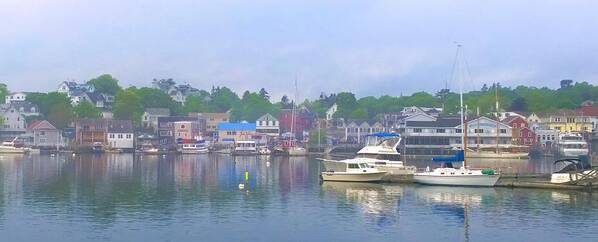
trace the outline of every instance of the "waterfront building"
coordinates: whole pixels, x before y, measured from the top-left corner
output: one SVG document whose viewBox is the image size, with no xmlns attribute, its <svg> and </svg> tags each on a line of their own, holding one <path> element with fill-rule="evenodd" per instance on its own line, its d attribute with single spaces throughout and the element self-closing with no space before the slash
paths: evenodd
<svg viewBox="0 0 598 242">
<path fill-rule="evenodd" d="M 268 113 L 267 113 L 256 120 L 256 131 L 258 134 L 262 134 L 271 137 L 278 137 L 280 134 L 280 125 L 279 120 L 275 118 L 275 117 Z"/>
<path fill-rule="evenodd" d="M 108 120 L 104 122 L 106 122 L 107 144 L 110 149 L 115 149 L 126 150 L 130 151 L 134 149 L 134 131 L 132 122 L 129 120 Z"/>
<path fill-rule="evenodd" d="M 256 123 L 250 123 L 244 122 L 238 123 L 222 122 L 218 124 L 218 134 L 217 138 L 218 142 L 223 143 L 229 143 L 237 141 L 246 140 L 254 140 L 257 134 L 256 129 Z"/>
<path fill-rule="evenodd" d="M 549 129 L 541 129 L 541 128 L 535 130 L 536 140 L 537 144 L 545 148 L 552 148 L 558 141 L 559 130 Z"/>
<path fill-rule="evenodd" d="M 296 108 L 294 118 L 292 109 L 282 109 L 279 116 L 280 126 L 281 133 L 291 133 L 291 126 L 293 126 L 294 137 L 299 140 L 303 139 L 304 134 L 308 132 L 312 129 L 314 122 L 315 124 L 316 116 L 311 111 L 304 107 Z M 292 120 L 294 121 L 294 125 L 290 125 L 293 123 Z"/>
<path fill-rule="evenodd" d="M 226 123 L 230 121 L 230 113 L 228 112 L 224 112 L 222 113 L 206 113 L 188 114 L 192 117 L 197 117 L 201 119 L 205 120 L 205 130 L 201 131 L 204 132 L 206 136 L 215 136 L 217 133 L 218 124 L 223 122 Z"/>
<path fill-rule="evenodd" d="M 107 144 L 106 136 L 107 138 L 106 120 L 100 119 L 80 119 L 75 121 L 75 139 L 74 141 L 76 146 L 91 146 L 96 143 L 100 143 L 103 145 Z"/>
<path fill-rule="evenodd" d="M 6 104 L 10 104 L 12 102 L 20 102 L 25 101 L 27 96 L 30 93 L 26 92 L 12 92 L 5 96 L 5 102 Z"/>
<path fill-rule="evenodd" d="M 412 121 L 406 122 L 405 128 L 402 129 L 402 134 L 405 139 L 406 154 L 417 155 L 439 155 L 450 154 L 454 149 L 462 147 L 461 137 L 462 135 L 462 129 L 459 118 L 453 117 L 440 117 L 433 121 Z M 503 147 L 510 146 L 512 142 L 512 128 L 508 125 L 486 117 L 479 117 L 467 122 L 467 138 L 468 146 L 472 148 L 493 147 L 498 146 Z"/>
<path fill-rule="evenodd" d="M 371 134 L 385 131 L 385 129 L 381 122 L 376 121 L 358 120 L 353 120 L 348 122 L 348 123 L 344 128 L 344 136 L 343 140 L 347 143 L 351 143 L 362 144 L 366 142 L 366 136 Z"/>
<path fill-rule="evenodd" d="M 335 102 L 331 107 L 327 109 L 326 114 L 326 120 L 327 122 L 331 122 L 333 120 L 334 116 L 334 115 L 338 110 L 338 106 Z"/>
<path fill-rule="evenodd" d="M 169 117 L 170 115 L 170 109 L 166 108 L 146 108 L 142 116 L 141 123 L 142 127 L 145 129 L 150 129 L 156 131 L 158 126 L 158 118 L 161 117 Z"/>
<path fill-rule="evenodd" d="M 597 105 L 592 102 L 587 102 L 586 105 L 582 105 L 578 110 L 579 113 L 584 117 L 588 117 L 590 122 L 592 126 L 592 130 L 594 131 L 598 130 L 598 105 Z"/>
<path fill-rule="evenodd" d="M 561 132 L 591 132 L 592 126 L 591 117 L 582 115 L 579 111 L 571 110 L 561 110 L 549 115 L 542 120 L 542 125 L 547 129 L 552 129 L 557 130 Z"/>
<path fill-rule="evenodd" d="M 179 143 L 192 140 L 197 140 L 201 139 L 201 126 L 199 120 L 187 120 L 185 121 L 177 121 L 173 122 L 174 138 L 178 144 Z"/>
<path fill-rule="evenodd" d="M 536 136 L 533 130 L 529 126 L 527 119 L 520 116 L 513 115 L 506 118 L 502 122 L 512 127 L 512 143 L 516 145 L 525 145 L 530 146 L 536 143 Z"/>
<path fill-rule="evenodd" d="M 27 128 L 27 138 L 26 144 L 37 148 L 54 148 L 64 146 L 60 132 L 56 127 L 46 120 L 36 120 L 31 123 Z"/>
<path fill-rule="evenodd" d="M 533 130 L 535 130 L 539 128 L 542 122 L 540 116 L 539 116 L 535 113 L 531 113 L 527 118 L 528 126 Z"/>
<path fill-rule="evenodd" d="M 175 122 L 186 121 L 197 121 L 198 119 L 193 117 L 179 116 L 175 116 L 171 117 L 158 117 L 158 127 L 157 131 L 158 139 L 158 145 L 168 148 L 175 148 L 176 144 L 174 124 Z"/>
<path fill-rule="evenodd" d="M 0 114 L 3 119 L 3 124 L 0 130 L 0 138 L 4 139 L 16 137 L 26 133 L 27 124 L 26 121 L 28 117 L 39 116 L 39 111 L 38 107 L 34 104 L 30 102 L 26 101 L 12 101 L 9 103 L 0 105 Z"/>
</svg>

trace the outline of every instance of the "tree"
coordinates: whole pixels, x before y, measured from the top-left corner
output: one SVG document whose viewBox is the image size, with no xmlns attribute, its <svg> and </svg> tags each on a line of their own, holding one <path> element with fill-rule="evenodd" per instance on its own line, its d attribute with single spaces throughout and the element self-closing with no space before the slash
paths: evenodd
<svg viewBox="0 0 598 242">
<path fill-rule="evenodd" d="M 316 128 L 311 130 L 310 129 L 309 135 L 308 144 L 313 147 L 321 148 L 317 146 L 320 145 L 324 145 L 326 144 L 328 139 L 327 134 L 327 129 L 324 128 L 320 129 Z"/>
<path fill-rule="evenodd" d="M 527 101 L 522 97 L 518 97 L 512 102 L 509 108 L 511 111 L 518 112 L 527 112 L 528 108 Z"/>
<path fill-rule="evenodd" d="M 135 92 L 137 92 L 136 88 L 127 88 L 129 89 L 122 90 L 117 93 L 114 100 L 113 109 L 114 116 L 116 119 L 127 120 L 133 120 L 134 124 L 139 125 L 141 121 L 141 117 L 143 114 L 144 110 L 141 97 Z"/>
<path fill-rule="evenodd" d="M 232 109 L 232 119 L 239 120 L 254 121 L 261 116 L 267 113 L 273 113 L 275 108 L 270 102 L 269 100 L 263 97 L 257 93 L 252 93 L 246 92 L 243 96 L 243 98 L 239 104 L 235 105 Z"/>
<path fill-rule="evenodd" d="M 337 94 L 336 98 L 336 102 L 338 106 L 338 110 L 335 114 L 335 116 L 343 118 L 348 118 L 351 116 L 351 112 L 352 112 L 356 109 L 358 105 L 354 94 L 349 92 L 342 92 Z"/>
<path fill-rule="evenodd" d="M 59 129 L 61 129 L 68 126 L 72 120 L 73 116 L 73 112 L 70 100 L 65 94 L 56 92 L 52 92 L 48 93 L 31 93 L 27 96 L 26 100 L 32 103 L 37 105 L 41 114 L 50 122 L 55 125 Z"/>
<path fill-rule="evenodd" d="M 213 89 L 210 98 L 209 107 L 211 111 L 216 112 L 225 112 L 229 110 L 234 106 L 240 101 L 239 97 L 227 87 L 217 87 Z"/>
<path fill-rule="evenodd" d="M 94 119 L 101 118 L 102 114 L 101 110 L 93 105 L 91 102 L 85 100 L 78 103 L 73 109 L 73 111 L 75 118 L 89 118 Z"/>
<path fill-rule="evenodd" d="M 92 85 L 93 85 L 96 90 L 101 93 L 112 95 L 116 95 L 116 94 L 121 88 L 118 84 L 118 80 L 114 78 L 109 74 L 104 74 L 99 76 L 88 81 L 87 84 Z"/>
<path fill-rule="evenodd" d="M 199 96 L 190 96 L 186 98 L 185 103 L 183 109 L 185 113 L 194 112 L 207 112 L 209 111 L 208 106 L 208 104 L 203 97 Z"/>
<path fill-rule="evenodd" d="M 180 104 L 173 100 L 171 96 L 164 92 L 159 89 L 155 88 L 142 87 L 138 89 L 136 88 L 130 88 L 130 90 L 136 93 L 141 99 L 142 105 L 144 109 L 149 108 L 169 108 L 172 114 L 179 113 Z"/>
<path fill-rule="evenodd" d="M 259 95 L 263 98 L 269 100 L 270 98 L 269 93 L 264 89 L 266 88 L 261 88 L 259 92 Z"/>
<path fill-rule="evenodd" d="M 287 95 L 283 95 L 281 99 L 281 104 L 282 108 L 287 109 L 293 108 L 292 107 L 290 100 Z"/>
<path fill-rule="evenodd" d="M 9 94 L 9 91 L 6 84 L 2 83 L 0 83 L 0 100 L 5 100 L 6 96 Z"/>
<path fill-rule="evenodd" d="M 563 89 L 570 88 L 573 82 L 572 80 L 561 80 L 560 83 L 560 88 Z"/>
</svg>

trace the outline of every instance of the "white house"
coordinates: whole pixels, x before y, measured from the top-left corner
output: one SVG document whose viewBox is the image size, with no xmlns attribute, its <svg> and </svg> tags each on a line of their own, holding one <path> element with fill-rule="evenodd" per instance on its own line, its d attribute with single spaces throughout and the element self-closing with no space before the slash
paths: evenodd
<svg viewBox="0 0 598 242">
<path fill-rule="evenodd" d="M 107 127 L 107 142 L 110 149 L 115 149 L 130 150 L 134 149 L 134 131 L 132 122 L 128 120 L 112 120 L 108 122 Z"/>
<path fill-rule="evenodd" d="M 265 135 L 277 137 L 280 133 L 280 124 L 278 119 L 277 119 L 273 116 L 271 114 L 267 113 L 256 120 L 256 132 L 260 134 L 265 134 Z"/>
<path fill-rule="evenodd" d="M 526 119 L 529 125 L 532 130 L 535 130 L 539 128 L 541 123 L 541 119 L 537 114 L 533 113 L 526 118 Z"/>
<path fill-rule="evenodd" d="M 5 103 L 8 104 L 15 101 L 25 101 L 28 93 L 24 92 L 13 92 L 9 94 L 5 97 Z"/>
<path fill-rule="evenodd" d="M 26 122 L 25 115 L 18 109 L 14 107 L 11 107 L 2 111 L 1 117 L 4 119 L 2 129 L 0 129 L 0 136 L 3 138 L 11 137 L 15 137 L 25 133 L 26 131 Z"/>
<path fill-rule="evenodd" d="M 57 92 L 66 94 L 69 98 L 70 97 L 74 94 L 78 94 L 82 92 L 95 92 L 95 88 L 91 85 L 85 84 L 80 84 L 73 81 L 63 81 L 63 82 L 59 84 L 57 91 Z"/>
<path fill-rule="evenodd" d="M 327 121 L 331 121 L 332 120 L 335 113 L 337 112 L 338 108 L 337 104 L 335 102 L 326 112 L 326 119 Z"/>
</svg>

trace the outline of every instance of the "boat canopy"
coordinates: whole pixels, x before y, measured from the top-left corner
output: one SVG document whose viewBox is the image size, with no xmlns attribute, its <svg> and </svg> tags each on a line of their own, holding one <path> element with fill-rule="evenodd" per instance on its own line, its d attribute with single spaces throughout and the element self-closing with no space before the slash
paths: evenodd
<svg viewBox="0 0 598 242">
<path fill-rule="evenodd" d="M 400 137 L 400 135 L 395 133 L 379 132 L 377 133 L 368 134 L 367 136 L 382 137 Z"/>
<path fill-rule="evenodd" d="M 433 157 L 432 160 L 436 162 L 442 162 L 446 163 L 455 162 L 460 162 L 464 161 L 464 151 L 462 150 L 458 150 L 456 154 L 454 156 L 438 157 Z"/>
</svg>

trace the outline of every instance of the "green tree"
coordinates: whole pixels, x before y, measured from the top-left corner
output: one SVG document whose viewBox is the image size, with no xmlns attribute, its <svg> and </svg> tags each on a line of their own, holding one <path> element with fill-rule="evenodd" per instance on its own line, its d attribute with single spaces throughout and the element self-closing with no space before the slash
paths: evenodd
<svg viewBox="0 0 598 242">
<path fill-rule="evenodd" d="M 4 101 L 6 97 L 9 93 L 9 91 L 6 84 L 2 83 L 0 83 L 0 100 L 3 101 Z"/>
<path fill-rule="evenodd" d="M 346 118 L 350 118 L 351 117 L 351 113 L 358 107 L 358 103 L 357 102 L 354 94 L 349 92 L 342 92 L 337 94 L 336 98 L 336 102 L 338 106 L 338 110 L 335 114 L 336 117 Z"/>
<path fill-rule="evenodd" d="M 124 120 L 133 120 L 134 124 L 139 125 L 141 121 L 141 117 L 144 111 L 143 103 L 142 102 L 142 98 L 138 96 L 136 88 L 127 88 L 127 89 L 119 91 L 116 95 L 114 100 L 113 109 L 114 118 Z"/>
<path fill-rule="evenodd" d="M 198 96 L 190 96 L 186 98 L 185 103 L 183 107 L 183 109 L 185 113 L 194 112 L 207 112 L 209 111 L 208 104 L 204 97 Z"/>
<path fill-rule="evenodd" d="M 240 99 L 233 91 L 226 87 L 217 87 L 213 89 L 210 98 L 209 107 L 211 111 L 216 112 L 225 112 L 229 110 L 238 103 L 239 103 Z"/>
<path fill-rule="evenodd" d="M 121 88 L 118 84 L 118 80 L 114 78 L 109 74 L 104 74 L 99 76 L 88 81 L 87 83 L 94 86 L 95 89 L 101 93 L 103 93 L 111 95 L 116 95 L 116 94 Z"/>
<path fill-rule="evenodd" d="M 100 109 L 94 106 L 91 102 L 85 100 L 78 103 L 73 109 L 74 114 L 75 118 L 88 118 L 95 119 L 100 118 L 102 117 L 102 113 Z"/>
<path fill-rule="evenodd" d="M 244 120 L 253 122 L 254 121 L 261 116 L 267 113 L 274 113 L 275 109 L 274 105 L 271 104 L 269 100 L 265 98 L 258 93 L 253 93 L 247 92 L 243 95 L 243 99 L 236 105 L 232 109 L 231 118 L 235 120 Z"/>
<path fill-rule="evenodd" d="M 60 129 L 68 126 L 72 120 L 73 116 L 73 112 L 70 100 L 65 94 L 56 92 L 52 92 L 48 93 L 31 93 L 27 96 L 26 100 L 32 103 L 37 105 L 41 114 L 50 122 Z"/>
<path fill-rule="evenodd" d="M 321 129 L 316 128 L 311 130 L 310 129 L 309 135 L 308 144 L 313 147 L 318 147 L 319 144 L 323 146 L 326 145 L 327 141 L 327 130 L 323 128 Z"/>
</svg>

